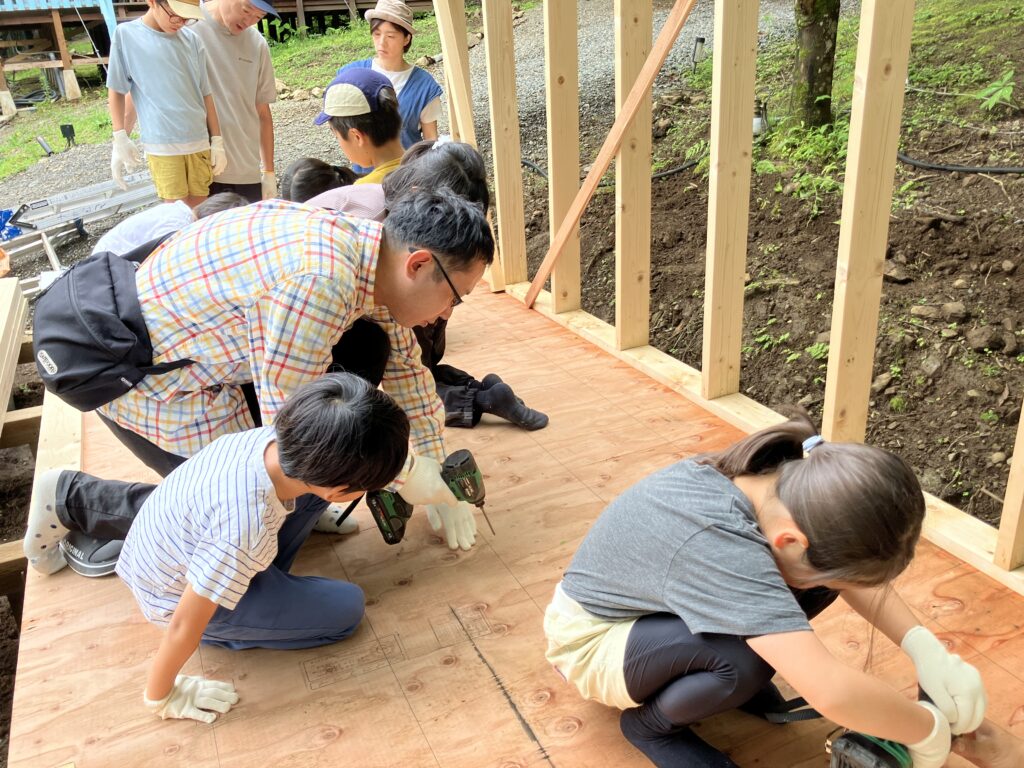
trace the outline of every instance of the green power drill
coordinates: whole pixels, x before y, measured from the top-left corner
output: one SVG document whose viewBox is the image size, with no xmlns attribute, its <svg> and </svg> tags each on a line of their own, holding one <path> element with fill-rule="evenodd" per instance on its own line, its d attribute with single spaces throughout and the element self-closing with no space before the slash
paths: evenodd
<svg viewBox="0 0 1024 768">
<path fill-rule="evenodd" d="M 479 507 L 493 535 L 494 530 L 483 508 L 485 497 L 485 488 L 481 472 L 471 452 L 465 449 L 461 449 L 449 455 L 442 466 L 441 476 L 458 501 L 464 501 Z M 386 542 L 393 545 L 399 543 L 403 539 L 407 520 L 412 516 L 413 507 L 398 494 L 390 491 L 375 491 L 367 495 L 367 503 L 373 518 Z"/>
</svg>

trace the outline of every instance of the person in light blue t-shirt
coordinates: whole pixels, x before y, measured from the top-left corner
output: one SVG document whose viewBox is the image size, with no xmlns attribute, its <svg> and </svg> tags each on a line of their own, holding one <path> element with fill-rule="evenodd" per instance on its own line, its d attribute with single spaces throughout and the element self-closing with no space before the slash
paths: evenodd
<svg viewBox="0 0 1024 768">
<path fill-rule="evenodd" d="M 192 208 L 207 197 L 213 176 L 226 168 L 227 159 L 207 69 L 205 49 L 197 36 L 184 27 L 202 17 L 198 0 L 147 0 L 149 8 L 142 18 L 117 26 L 112 44 L 107 79 L 108 101 L 113 131 L 111 170 L 114 180 L 125 189 L 124 174 L 135 169 L 141 161 L 138 151 L 128 136 L 133 120 L 130 113 L 132 108 L 138 113 L 142 142 L 158 196 L 165 201 L 183 200 Z"/>
<path fill-rule="evenodd" d="M 44 558 L 56 551 L 56 540 L 72 527 L 126 538 L 116 571 L 131 590 L 145 618 L 165 631 L 148 673 L 143 702 L 159 717 L 211 722 L 239 700 L 230 683 L 178 673 L 200 643 L 227 648 L 305 649 L 338 642 L 352 635 L 364 615 L 364 597 L 359 587 L 343 580 L 290 574 L 293 561 L 328 503 L 343 502 L 384 487 L 399 474 L 407 457 L 410 426 L 404 411 L 389 395 L 353 373 L 330 373 L 297 389 L 277 415 L 274 425 L 223 436 L 201 450 L 168 475 L 159 486 L 103 480 L 80 473 L 52 470 L 39 480 L 43 500 L 33 508 L 27 538 Z M 126 499 L 138 511 L 133 517 L 117 513 Z M 74 480 L 77 490 L 72 494 L 62 493 Z"/>
</svg>

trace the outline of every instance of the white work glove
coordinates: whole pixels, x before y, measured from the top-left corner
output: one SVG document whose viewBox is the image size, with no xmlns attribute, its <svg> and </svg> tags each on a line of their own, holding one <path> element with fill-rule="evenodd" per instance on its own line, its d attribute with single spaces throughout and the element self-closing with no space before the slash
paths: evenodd
<svg viewBox="0 0 1024 768">
<path fill-rule="evenodd" d="M 914 662 L 920 686 L 940 711 L 945 715 L 951 726 L 951 732 L 956 735 L 975 731 L 983 721 L 987 704 L 987 697 L 980 675 L 975 667 L 965 662 L 957 654 L 950 654 L 938 638 L 925 627 L 918 625 L 909 630 L 901 642 L 901 648 Z"/>
<path fill-rule="evenodd" d="M 159 701 L 150 700 L 144 695 L 144 704 L 163 719 L 191 719 L 211 724 L 216 718 L 218 713 L 226 713 L 240 700 L 231 683 L 210 680 L 197 676 L 178 675 L 169 694 Z"/>
<path fill-rule="evenodd" d="M 458 501 L 441 476 L 441 466 L 437 461 L 428 457 L 414 455 L 412 468 L 409 473 L 404 484 L 398 492 L 407 503 L 414 505 L 443 504 L 455 506 Z"/>
<path fill-rule="evenodd" d="M 127 190 L 127 185 L 124 179 L 125 174 L 134 172 L 141 166 L 142 158 L 137 147 L 124 130 L 114 131 L 111 158 L 111 173 L 113 179 L 121 189 Z"/>
<path fill-rule="evenodd" d="M 929 710 L 935 721 L 931 733 L 923 740 L 907 746 L 912 758 L 913 768 L 942 768 L 946 764 L 951 748 L 951 734 L 948 720 L 941 711 L 928 702 L 920 701 L 919 705 Z"/>
<path fill-rule="evenodd" d="M 222 136 L 217 135 L 210 137 L 211 166 L 214 177 L 219 176 L 227 170 L 228 164 L 227 156 Z"/>
<path fill-rule="evenodd" d="M 443 525 L 449 548 L 453 550 L 460 548 L 467 551 L 475 544 L 476 526 L 473 505 L 461 500 L 455 506 L 444 504 L 427 506 L 428 521 L 435 532 L 439 531 Z"/>
<path fill-rule="evenodd" d="M 261 192 L 263 200 L 272 199 L 277 197 L 278 191 L 276 175 L 273 171 L 264 171 L 261 177 Z"/>
</svg>

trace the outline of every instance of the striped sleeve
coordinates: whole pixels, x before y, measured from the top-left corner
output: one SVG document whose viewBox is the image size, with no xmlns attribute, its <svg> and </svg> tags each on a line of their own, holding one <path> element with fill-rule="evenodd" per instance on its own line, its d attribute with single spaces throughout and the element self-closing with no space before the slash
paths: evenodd
<svg viewBox="0 0 1024 768">
<path fill-rule="evenodd" d="M 186 576 L 195 593 L 232 611 L 246 592 L 253 577 L 267 568 L 269 564 L 263 561 L 259 551 L 250 551 L 222 540 L 206 540 L 197 546 L 189 563 Z M 271 561 L 277 548 L 272 548 Z"/>
</svg>

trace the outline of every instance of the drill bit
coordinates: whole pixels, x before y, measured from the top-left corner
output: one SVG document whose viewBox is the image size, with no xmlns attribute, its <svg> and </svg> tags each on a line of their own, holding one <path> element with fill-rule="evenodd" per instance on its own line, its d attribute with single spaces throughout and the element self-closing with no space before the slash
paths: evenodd
<svg viewBox="0 0 1024 768">
<path fill-rule="evenodd" d="M 482 503 L 478 507 L 485 519 L 493 535 L 497 535 L 489 519 Z"/>
</svg>

